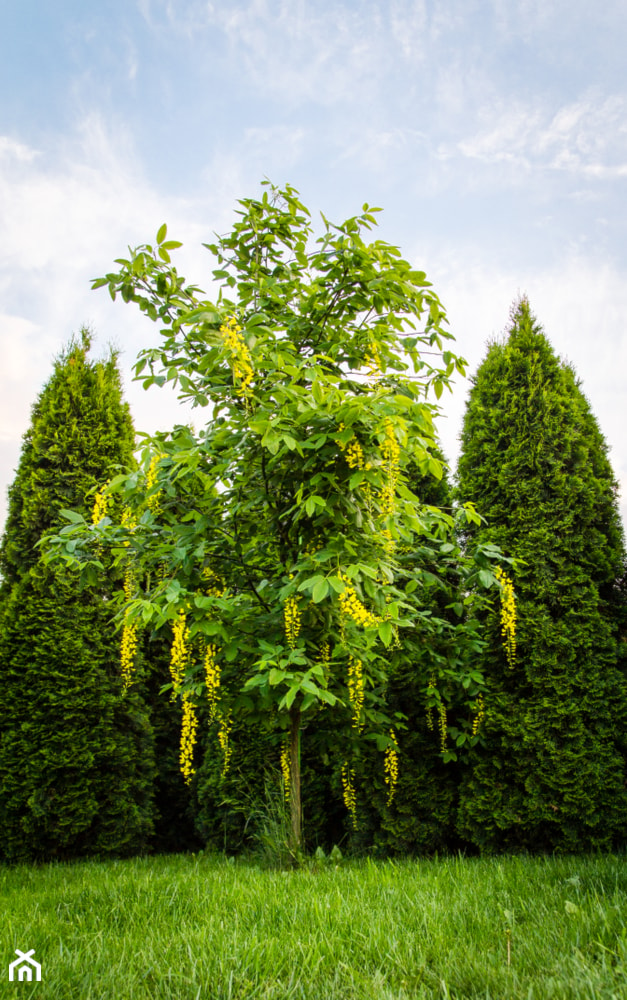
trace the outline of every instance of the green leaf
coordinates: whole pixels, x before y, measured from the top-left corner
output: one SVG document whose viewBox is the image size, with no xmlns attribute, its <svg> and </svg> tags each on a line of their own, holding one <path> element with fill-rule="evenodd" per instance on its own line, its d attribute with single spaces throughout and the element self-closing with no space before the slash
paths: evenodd
<svg viewBox="0 0 627 1000">
<path fill-rule="evenodd" d="M 161 244 L 165 240 L 167 233 L 167 225 L 165 222 L 159 229 L 157 233 L 156 240 L 156 244 Z"/>
<path fill-rule="evenodd" d="M 62 517 L 74 524 L 81 524 L 85 523 L 85 519 L 83 515 L 75 511 L 66 509 L 62 509 L 58 511 Z"/>
<path fill-rule="evenodd" d="M 321 581 L 325 581 L 325 579 L 322 575 L 318 574 L 308 578 L 301 582 L 301 583 L 298 587 L 298 592 L 302 592 L 306 590 L 311 590 L 315 587 L 317 583 Z"/>
<path fill-rule="evenodd" d="M 385 646 L 388 647 L 392 641 L 393 633 L 393 627 L 391 623 L 386 621 L 379 624 L 378 629 L 378 633 Z"/>
<path fill-rule="evenodd" d="M 314 603 L 320 603 L 327 595 L 329 591 L 329 582 L 325 579 L 319 579 L 315 585 L 312 592 L 312 599 Z"/>
</svg>

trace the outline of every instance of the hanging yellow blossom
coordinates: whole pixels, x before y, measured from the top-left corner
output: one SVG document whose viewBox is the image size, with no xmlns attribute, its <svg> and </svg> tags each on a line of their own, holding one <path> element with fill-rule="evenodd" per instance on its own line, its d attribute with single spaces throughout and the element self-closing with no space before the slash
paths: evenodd
<svg viewBox="0 0 627 1000">
<path fill-rule="evenodd" d="M 198 721 L 194 706 L 192 702 L 190 694 L 186 692 L 182 696 L 182 723 L 180 745 L 180 768 L 186 784 L 189 785 L 195 772 L 193 765 L 193 757 Z"/>
<path fill-rule="evenodd" d="M 220 666 L 216 663 L 217 647 L 213 644 L 208 643 L 206 647 L 204 662 L 205 678 L 208 696 L 209 706 L 209 723 L 213 722 L 216 714 L 219 697 L 221 678 Z"/>
<path fill-rule="evenodd" d="M 150 463 L 146 476 L 146 482 L 147 504 L 148 508 L 154 515 L 158 514 L 160 507 L 160 491 L 152 492 L 157 483 L 157 466 L 163 455 L 156 452 L 152 457 Z"/>
<path fill-rule="evenodd" d="M 132 673 L 138 642 L 138 630 L 136 625 L 130 621 L 127 608 L 125 609 L 122 630 L 120 651 L 122 683 L 124 693 L 128 690 L 132 682 Z M 127 604 L 132 600 L 134 589 L 134 576 L 132 567 L 128 561 L 125 568 L 123 586 L 125 602 Z M 122 511 L 121 525 L 131 531 L 135 528 L 136 524 L 132 511 L 127 507 Z M 127 539 L 123 545 L 128 548 L 130 543 Z"/>
<path fill-rule="evenodd" d="M 392 515 L 395 509 L 396 489 L 399 475 L 400 455 L 400 449 L 392 420 L 388 417 L 385 421 L 385 435 L 381 450 L 386 476 L 386 481 L 382 489 L 380 497 L 382 517 Z"/>
<path fill-rule="evenodd" d="M 299 609 L 299 602 L 297 596 L 292 596 L 287 598 L 284 604 L 284 623 L 286 640 L 291 649 L 295 648 L 297 640 L 301 630 L 301 615 Z"/>
<path fill-rule="evenodd" d="M 368 346 L 364 359 L 367 367 L 367 372 L 370 377 L 376 377 L 382 374 L 382 366 L 380 354 L 377 345 L 372 340 Z"/>
<path fill-rule="evenodd" d="M 476 703 L 477 713 L 474 718 L 472 728 L 472 733 L 473 737 L 477 735 L 485 717 L 485 707 L 483 695 L 481 693 L 477 696 Z"/>
<path fill-rule="evenodd" d="M 427 695 L 431 697 L 436 691 L 436 681 L 435 676 L 433 673 L 429 679 L 427 690 Z M 427 723 L 429 730 L 434 731 L 433 707 L 429 706 L 426 713 Z"/>
<path fill-rule="evenodd" d="M 393 745 L 388 745 L 385 750 L 384 771 L 385 780 L 388 790 L 387 806 L 389 807 L 393 800 L 398 780 L 398 747 L 395 733 L 393 727 L 389 732 L 390 739 L 393 741 Z"/>
<path fill-rule="evenodd" d="M 445 705 L 441 704 L 439 708 L 439 720 L 440 740 L 441 752 L 445 753 L 447 749 L 448 738 L 447 711 Z"/>
<path fill-rule="evenodd" d="M 495 570 L 495 575 L 501 587 L 501 631 L 507 659 L 510 668 L 514 668 L 516 659 L 516 608 L 514 587 L 511 580 L 499 566 Z"/>
<path fill-rule="evenodd" d="M 350 703 L 353 711 L 352 720 L 352 725 L 359 733 L 363 728 L 363 723 L 361 717 L 364 701 L 364 684 L 362 662 L 356 659 L 351 655 L 349 658 L 348 677 L 348 690 Z"/>
<path fill-rule="evenodd" d="M 206 585 L 205 589 L 207 596 L 223 597 L 226 591 L 226 587 L 223 580 L 209 567 L 205 567 L 202 572 L 202 578 Z"/>
<path fill-rule="evenodd" d="M 244 398 L 250 395 L 250 386 L 254 373 L 250 351 L 241 333 L 241 328 L 234 317 L 230 317 L 220 328 L 220 334 L 232 354 L 231 366 L 234 379 L 239 382 L 237 393 Z"/>
<path fill-rule="evenodd" d="M 371 464 L 365 461 L 363 448 L 355 435 L 353 435 L 346 445 L 341 439 L 336 439 L 339 448 L 346 453 L 346 461 L 350 468 L 367 470 L 371 468 Z M 342 421 L 338 426 L 338 431 L 341 432 L 345 430 L 345 426 Z"/>
<path fill-rule="evenodd" d="M 132 682 L 133 666 L 138 644 L 138 630 L 136 625 L 129 620 L 127 608 L 125 609 L 122 629 L 120 653 L 123 691 L 127 692 Z M 124 595 L 126 603 L 130 602 L 133 596 L 134 580 L 131 565 L 126 565 L 124 579 Z"/>
<path fill-rule="evenodd" d="M 232 730 L 231 716 L 229 712 L 224 714 L 218 709 L 217 716 L 219 724 L 218 733 L 218 741 L 223 757 L 222 776 L 224 777 L 228 771 L 232 754 L 232 747 L 230 741 L 230 734 Z"/>
<path fill-rule="evenodd" d="M 351 819 L 351 824 L 354 830 L 358 829 L 356 805 L 357 806 L 356 792 L 354 787 L 355 771 L 349 767 L 348 763 L 344 762 L 342 768 L 341 776 L 343 795 L 343 800 Z"/>
<path fill-rule="evenodd" d="M 191 630 L 187 627 L 185 612 L 181 609 L 172 625 L 173 637 L 170 660 L 170 672 L 173 684 L 172 698 L 179 693 L 184 676 L 188 658 L 188 645 Z"/>
<path fill-rule="evenodd" d="M 92 523 L 96 525 L 107 515 L 108 499 L 106 492 L 107 482 L 101 489 L 97 491 L 94 497 L 94 502 L 92 512 Z"/>
<path fill-rule="evenodd" d="M 350 468 L 360 469 L 364 469 L 364 456 L 362 447 L 356 437 L 353 437 L 346 448 L 346 461 Z"/>
<path fill-rule="evenodd" d="M 280 759 L 280 763 L 282 775 L 285 801 L 289 803 L 290 799 L 290 786 L 291 778 L 289 746 L 285 742 L 281 748 Z"/>
<path fill-rule="evenodd" d="M 342 617 L 346 617 L 350 618 L 359 626 L 365 628 L 370 628 L 380 624 L 382 619 L 368 610 L 358 598 L 354 587 L 349 578 L 341 574 L 340 575 L 345 587 L 344 591 L 339 594 L 340 609 Z"/>
</svg>

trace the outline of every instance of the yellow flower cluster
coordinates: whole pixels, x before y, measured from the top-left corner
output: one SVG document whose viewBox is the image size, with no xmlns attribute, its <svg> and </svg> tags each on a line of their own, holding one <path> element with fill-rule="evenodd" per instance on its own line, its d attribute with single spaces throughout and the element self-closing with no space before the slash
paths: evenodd
<svg viewBox="0 0 627 1000">
<path fill-rule="evenodd" d="M 285 633 L 287 642 L 291 649 L 295 648 L 296 642 L 301 630 L 301 615 L 299 609 L 299 602 L 297 597 L 292 596 L 287 598 L 284 605 L 284 621 Z"/>
<path fill-rule="evenodd" d="M 250 385 L 254 373 L 250 351 L 241 333 L 241 328 L 234 317 L 230 317 L 220 328 L 220 333 L 232 355 L 231 365 L 234 379 L 239 379 L 238 394 L 246 398 L 250 393 Z"/>
<path fill-rule="evenodd" d="M 92 511 L 92 523 L 96 525 L 106 516 L 107 512 L 108 498 L 106 492 L 106 483 L 100 490 L 96 492 L 94 499 L 94 503 Z"/>
<path fill-rule="evenodd" d="M 429 679 L 427 693 L 430 697 L 436 692 L 436 681 L 435 676 L 433 673 Z M 426 714 L 427 724 L 430 731 L 434 731 L 433 709 L 429 707 Z"/>
<path fill-rule="evenodd" d="M 285 801 L 289 803 L 290 799 L 290 783 L 291 779 L 290 762 L 290 755 L 288 746 L 285 742 L 281 748 L 280 759 L 280 763 L 282 775 Z"/>
<path fill-rule="evenodd" d="M 357 805 L 356 793 L 354 785 L 355 771 L 349 767 L 348 763 L 344 762 L 342 768 L 341 776 L 343 793 L 343 800 L 347 810 L 351 818 L 351 823 L 354 830 L 358 830 L 357 813 L 356 809 Z"/>
<path fill-rule="evenodd" d="M 372 377 L 380 375 L 382 367 L 381 360 L 378 348 L 374 342 L 370 342 L 368 350 L 365 355 L 365 360 L 367 368 L 368 374 Z"/>
<path fill-rule="evenodd" d="M 354 434 L 346 446 L 340 439 L 336 441 L 341 450 L 346 452 L 346 461 L 350 468 L 363 469 L 367 470 L 371 468 L 371 463 L 366 463 L 362 446 Z M 342 421 L 338 426 L 338 431 L 342 432 L 346 428 Z"/>
<path fill-rule="evenodd" d="M 480 693 L 477 697 L 476 701 L 477 713 L 473 721 L 472 732 L 473 737 L 476 736 L 485 718 L 485 705 L 483 695 Z"/>
<path fill-rule="evenodd" d="M 382 620 L 379 615 L 375 615 L 364 606 L 357 596 L 358 595 L 348 577 L 340 573 L 340 578 L 344 584 L 344 590 L 339 594 L 340 610 L 343 618 L 352 618 L 356 625 L 360 625 L 363 628 L 372 628 L 376 625 L 380 625 Z"/>
<path fill-rule="evenodd" d="M 128 620 L 128 613 L 125 609 L 122 631 L 120 652 L 123 692 L 127 692 L 132 682 L 133 666 L 138 644 L 138 633 L 137 626 Z M 127 603 L 132 599 L 134 582 L 131 565 L 126 566 L 124 578 L 124 596 Z"/>
<path fill-rule="evenodd" d="M 439 720 L 440 742 L 442 753 L 446 752 L 447 748 L 448 735 L 447 716 L 447 711 L 445 706 L 442 703 L 439 708 Z"/>
<path fill-rule="evenodd" d="M 390 738 L 393 742 L 393 746 L 388 746 L 385 751 L 384 770 L 385 782 L 389 789 L 387 801 L 387 807 L 391 805 L 395 792 L 398 781 L 398 746 L 394 729 L 390 729 L 389 734 Z"/>
<path fill-rule="evenodd" d="M 172 626 L 173 634 L 173 640 L 171 648 L 170 671 L 173 683 L 173 698 L 179 693 L 183 681 L 188 658 L 188 646 L 190 631 L 186 623 L 186 616 L 184 610 L 179 610 L 177 617 Z"/>
<path fill-rule="evenodd" d="M 516 610 L 514 586 L 511 580 L 499 566 L 495 570 L 495 575 L 501 587 L 501 629 L 507 660 L 510 668 L 514 668 L 516 659 Z"/>
<path fill-rule="evenodd" d="M 356 659 L 352 655 L 349 657 L 348 678 L 348 685 L 349 699 L 353 710 L 352 721 L 352 726 L 360 733 L 364 725 L 361 718 L 365 695 L 362 662 Z"/>
<path fill-rule="evenodd" d="M 209 723 L 213 722 L 216 714 L 219 697 L 221 678 L 220 668 L 216 661 L 217 647 L 213 644 L 207 644 L 205 652 L 204 665 L 206 685 L 208 694 L 209 708 Z"/>
<path fill-rule="evenodd" d="M 121 659 L 121 668 L 123 691 L 126 692 L 131 685 L 133 665 L 138 643 L 137 637 L 138 633 L 137 626 L 129 621 L 127 610 L 125 610 L 122 630 L 120 655 Z M 123 587 L 125 601 L 128 605 L 132 598 L 134 587 L 134 578 L 131 566 L 127 563 L 125 570 Z M 121 525 L 132 531 L 137 524 L 130 509 L 127 507 L 122 510 Z M 128 540 L 123 543 L 126 548 L 130 544 Z"/>
<path fill-rule="evenodd" d="M 344 583 L 345 587 L 344 591 L 339 594 L 339 599 L 342 618 L 349 617 L 358 625 L 364 628 L 370 628 L 376 626 L 381 623 L 382 619 L 368 610 L 358 598 L 354 587 L 346 576 L 340 574 L 340 577 Z"/>
<path fill-rule="evenodd" d="M 136 527 L 136 521 L 134 517 L 133 513 L 129 507 L 125 507 L 122 512 L 121 521 L 121 525 L 131 531 Z M 129 545 L 128 540 L 124 545 Z"/>
<path fill-rule="evenodd" d="M 208 596 L 222 597 L 226 593 L 226 588 L 223 580 L 209 567 L 205 567 L 202 572 L 202 578 L 206 585 L 205 590 Z"/>
<path fill-rule="evenodd" d="M 163 456 L 157 453 L 152 456 L 146 476 L 146 493 L 149 493 L 153 489 L 157 482 L 157 467 L 158 463 Z M 148 508 L 153 514 L 157 515 L 160 507 L 160 491 L 148 496 L 147 501 Z"/>
<path fill-rule="evenodd" d="M 381 452 L 387 479 L 380 496 L 382 516 L 389 516 L 395 511 L 396 487 L 399 475 L 400 453 L 400 447 L 397 440 L 392 420 L 388 417 L 385 421 L 385 437 L 381 447 Z"/>
<path fill-rule="evenodd" d="M 350 468 L 363 469 L 364 467 L 364 456 L 362 447 L 356 437 L 353 437 L 346 448 L 346 461 Z"/>
<path fill-rule="evenodd" d="M 218 736 L 218 740 L 223 756 L 222 776 L 224 777 L 228 771 L 232 754 L 232 748 L 230 740 L 230 734 L 232 730 L 232 725 L 230 713 L 224 714 L 218 710 L 217 716 L 219 721 Z"/>
<path fill-rule="evenodd" d="M 182 697 L 182 723 L 180 745 L 180 767 L 185 783 L 189 785 L 195 772 L 193 765 L 193 757 L 198 721 L 193 703 L 189 694 L 185 692 Z"/>
</svg>

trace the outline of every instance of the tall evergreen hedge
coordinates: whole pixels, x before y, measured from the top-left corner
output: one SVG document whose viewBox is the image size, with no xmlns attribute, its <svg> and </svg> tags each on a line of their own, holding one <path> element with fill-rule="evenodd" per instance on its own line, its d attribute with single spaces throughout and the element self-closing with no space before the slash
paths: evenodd
<svg viewBox="0 0 627 1000">
<path fill-rule="evenodd" d="M 625 737 L 627 730 L 627 682 L 618 651 L 619 625 L 625 611 L 624 589 L 625 553 L 614 478 L 605 442 L 572 367 L 557 358 L 525 299 L 514 308 L 508 338 L 492 344 L 475 377 L 464 421 L 459 472 L 459 494 L 473 502 L 488 521 L 479 534 L 523 561 L 513 575 L 517 602 L 517 654 L 513 668 L 508 662 L 501 642 L 498 598 L 488 625 L 490 645 L 482 660 L 489 682 L 483 747 L 475 753 L 461 787 L 458 832 L 482 849 L 577 850 L 609 847 L 624 842 L 627 820 Z"/>
<path fill-rule="evenodd" d="M 153 813 L 154 744 L 152 731 L 141 692 L 122 693 L 119 663 L 119 638 L 110 622 L 109 585 L 104 575 L 95 587 L 79 592 L 73 575 L 43 565 L 36 544 L 46 530 L 61 523 L 59 511 L 66 507 L 89 514 L 94 500 L 87 493 L 132 460 L 134 434 L 128 407 L 123 402 L 115 355 L 100 363 L 88 359 L 89 337 L 84 333 L 81 343 L 74 341 L 55 363 L 53 374 L 34 405 L 31 425 L 24 438 L 19 467 L 9 494 L 9 513 L 0 552 L 2 574 L 0 640 L 0 852 L 9 860 L 128 855 L 145 849 L 152 831 Z"/>
</svg>

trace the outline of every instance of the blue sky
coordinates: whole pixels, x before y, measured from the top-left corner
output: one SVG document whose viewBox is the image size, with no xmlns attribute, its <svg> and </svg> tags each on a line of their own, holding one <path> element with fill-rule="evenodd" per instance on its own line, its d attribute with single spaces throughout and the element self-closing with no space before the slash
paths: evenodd
<svg viewBox="0 0 627 1000">
<path fill-rule="evenodd" d="M 138 350 L 158 339 L 158 329 L 130 308 L 90 289 L 90 279 L 105 272 L 128 245 L 150 240 L 164 220 L 172 237 L 185 241 L 179 259 L 187 276 L 208 287 L 210 260 L 200 243 L 230 228 L 236 199 L 258 193 L 262 177 L 295 185 L 308 207 L 338 221 L 359 211 L 364 201 L 383 207 L 378 236 L 400 246 L 404 255 L 427 272 L 448 312 L 458 350 L 476 370 L 490 338 L 502 334 L 512 301 L 523 291 L 557 352 L 573 363 L 609 444 L 627 523 L 627 449 L 624 378 L 627 367 L 627 4 L 609 0 L 595 6 L 581 0 L 369 0 L 347 3 L 264 0 L 112 0 L 100 5 L 72 0 L 6 0 L 0 37 L 0 516 L 35 396 L 51 372 L 52 359 L 84 322 L 94 329 L 97 352 L 110 341 L 121 349 L 126 391 L 138 429 L 149 431 L 191 418 L 163 389 L 145 393 L 131 382 L 130 368 Z M 467 386 L 461 379 L 439 425 L 445 451 L 454 463 Z"/>
</svg>

